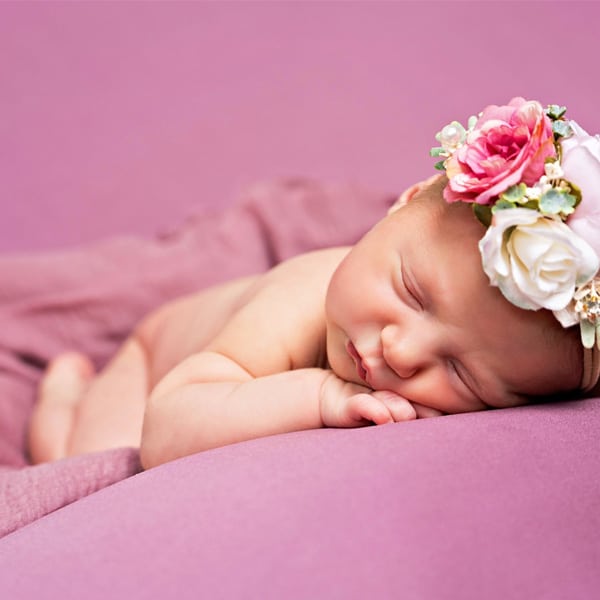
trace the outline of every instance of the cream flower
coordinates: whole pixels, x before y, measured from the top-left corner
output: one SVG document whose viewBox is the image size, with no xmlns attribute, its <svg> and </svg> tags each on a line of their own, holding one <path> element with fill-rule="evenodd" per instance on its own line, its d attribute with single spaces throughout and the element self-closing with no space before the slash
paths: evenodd
<svg viewBox="0 0 600 600">
<path fill-rule="evenodd" d="M 576 287 L 587 283 L 598 271 L 600 260 L 591 246 L 557 218 L 547 217 L 534 210 L 523 208 L 512 208 L 497 211 L 489 228 L 479 244 L 484 270 L 493 285 L 499 287 L 503 295 L 512 303 L 521 308 L 535 310 L 543 308 L 554 311 L 563 311 L 573 297 Z"/>
</svg>

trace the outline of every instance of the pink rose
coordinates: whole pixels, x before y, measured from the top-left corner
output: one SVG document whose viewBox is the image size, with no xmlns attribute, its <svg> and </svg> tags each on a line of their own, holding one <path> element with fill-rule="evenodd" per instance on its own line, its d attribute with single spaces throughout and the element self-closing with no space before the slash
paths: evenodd
<svg viewBox="0 0 600 600">
<path fill-rule="evenodd" d="M 570 228 L 589 243 L 594 249 L 597 255 L 600 256 L 600 136 L 591 136 L 574 121 L 569 122 L 574 134 L 561 140 L 562 154 L 561 164 L 565 179 L 573 183 L 580 188 L 582 195 L 582 201 L 567 222 Z"/>
<path fill-rule="evenodd" d="M 469 133 L 465 144 L 461 146 L 447 159 L 445 167 L 449 182 L 444 191 L 444 197 L 448 202 L 463 201 L 489 205 L 501 193 L 511 186 L 523 182 L 532 186 L 544 173 L 544 162 L 546 158 L 556 156 L 553 140 L 552 124 L 539 102 L 516 97 L 506 106 L 491 105 L 484 109 L 473 130 Z"/>
</svg>

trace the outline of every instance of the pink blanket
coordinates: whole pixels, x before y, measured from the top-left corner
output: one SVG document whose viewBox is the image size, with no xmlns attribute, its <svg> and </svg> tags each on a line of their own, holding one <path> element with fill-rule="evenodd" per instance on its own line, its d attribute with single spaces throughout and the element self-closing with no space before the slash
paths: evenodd
<svg viewBox="0 0 600 600">
<path fill-rule="evenodd" d="M 27 423 L 36 394 L 36 386 L 47 362 L 59 352 L 74 348 L 85 352 L 101 367 L 139 319 L 152 308 L 173 297 L 238 276 L 261 271 L 290 256 L 314 248 L 352 243 L 384 214 L 394 197 L 344 185 L 324 185 L 304 180 L 290 180 L 253 186 L 230 209 L 218 214 L 197 216 L 175 231 L 152 240 L 133 238 L 117 238 L 81 249 L 32 255 L 13 255 L 0 258 L 0 474 L 0 537 L 57 509 L 140 471 L 137 452 L 129 447 L 66 459 L 55 463 L 29 466 L 26 452 Z"/>
</svg>

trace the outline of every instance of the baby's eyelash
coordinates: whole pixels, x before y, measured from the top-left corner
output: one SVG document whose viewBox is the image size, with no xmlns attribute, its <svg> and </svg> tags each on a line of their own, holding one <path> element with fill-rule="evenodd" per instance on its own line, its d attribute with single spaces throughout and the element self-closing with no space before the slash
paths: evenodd
<svg viewBox="0 0 600 600">
<path fill-rule="evenodd" d="M 470 391 L 470 389 L 461 375 L 460 371 L 455 361 L 449 358 L 448 362 L 448 366 L 450 373 L 451 377 L 455 378 L 463 387 Z"/>
<path fill-rule="evenodd" d="M 448 359 L 449 369 L 453 375 L 470 394 L 478 398 L 477 394 L 473 390 L 462 373 L 464 368 L 459 368 L 456 361 L 452 359 Z"/>
<path fill-rule="evenodd" d="M 401 272 L 402 284 L 412 300 L 417 304 L 419 309 L 423 309 L 423 304 L 422 302 L 414 290 L 414 288 L 411 283 L 409 277 L 407 276 L 403 267 L 401 267 Z"/>
<path fill-rule="evenodd" d="M 464 382 L 461 376 L 458 368 L 455 361 L 449 358 L 448 362 L 449 368 L 452 373 L 456 377 L 464 384 Z"/>
</svg>

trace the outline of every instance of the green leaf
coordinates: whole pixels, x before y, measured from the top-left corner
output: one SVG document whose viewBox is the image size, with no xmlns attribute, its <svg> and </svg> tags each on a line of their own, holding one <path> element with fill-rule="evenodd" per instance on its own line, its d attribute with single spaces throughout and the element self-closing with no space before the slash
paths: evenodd
<svg viewBox="0 0 600 600">
<path fill-rule="evenodd" d="M 570 214 L 574 211 L 574 207 L 576 203 L 576 197 L 565 191 L 561 191 L 553 188 L 543 194 L 539 201 L 539 209 L 543 214 L 554 215 L 562 214 L 564 217 Z"/>
<path fill-rule="evenodd" d="M 443 154 L 445 153 L 445 151 L 443 147 L 432 147 L 430 151 L 430 156 L 434 157 L 438 157 Z"/>
<path fill-rule="evenodd" d="M 477 218 L 483 225 L 487 227 L 491 224 L 492 218 L 492 211 L 491 206 L 474 203 L 472 205 L 472 209 L 474 213 Z"/>
<path fill-rule="evenodd" d="M 550 119 L 556 120 L 561 118 L 565 114 L 567 109 L 565 106 L 561 106 L 554 104 L 547 106 L 546 113 Z"/>
<path fill-rule="evenodd" d="M 538 211 L 539 209 L 538 200 L 531 199 L 524 203 L 520 203 L 520 207 Z"/>
<path fill-rule="evenodd" d="M 552 123 L 553 132 L 556 138 L 563 137 L 569 137 L 572 133 L 572 129 L 568 122 L 561 120 L 557 120 Z"/>
<path fill-rule="evenodd" d="M 580 188 L 572 182 L 568 181 L 567 183 L 568 183 L 570 190 L 570 194 L 575 197 L 575 203 L 573 208 L 577 208 L 577 207 L 580 203 L 582 199 L 582 196 Z"/>
<path fill-rule="evenodd" d="M 580 322 L 581 337 L 582 343 L 585 348 L 593 348 L 595 341 L 596 329 L 595 325 L 586 319 L 582 319 Z"/>
<path fill-rule="evenodd" d="M 501 197 L 494 205 L 491 210 L 492 215 L 501 210 L 511 209 L 516 207 L 515 203 L 505 199 Z"/>
<path fill-rule="evenodd" d="M 435 169 L 445 171 L 445 161 L 440 161 L 436 163 L 435 163 L 434 167 Z"/>
<path fill-rule="evenodd" d="M 513 185 L 508 188 L 504 192 L 500 194 L 500 199 L 511 203 L 515 203 L 519 202 L 524 199 L 527 188 L 526 184 L 522 183 Z"/>
</svg>

